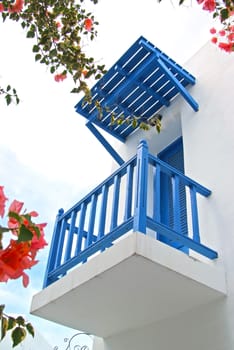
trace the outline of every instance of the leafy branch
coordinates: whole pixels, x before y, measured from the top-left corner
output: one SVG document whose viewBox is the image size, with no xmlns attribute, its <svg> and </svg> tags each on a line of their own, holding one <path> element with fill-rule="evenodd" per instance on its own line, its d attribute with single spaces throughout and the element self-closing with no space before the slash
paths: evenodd
<svg viewBox="0 0 234 350">
<path fill-rule="evenodd" d="M 3 312 L 5 305 L 0 305 L 0 312 L 1 334 L 1 339 L 2 341 L 5 337 L 8 331 L 11 331 L 12 345 L 13 348 L 22 342 L 25 338 L 28 332 L 33 338 L 34 336 L 34 329 L 31 323 L 26 322 L 24 318 L 21 316 L 17 316 L 16 318 L 8 315 Z"/>
<path fill-rule="evenodd" d="M 12 86 L 8 85 L 7 86 L 6 88 L 2 88 L 0 85 L 0 95 L 4 95 L 7 105 L 9 105 L 13 102 L 17 104 L 19 104 L 20 100 L 17 93 L 16 89 L 11 87 Z"/>
</svg>

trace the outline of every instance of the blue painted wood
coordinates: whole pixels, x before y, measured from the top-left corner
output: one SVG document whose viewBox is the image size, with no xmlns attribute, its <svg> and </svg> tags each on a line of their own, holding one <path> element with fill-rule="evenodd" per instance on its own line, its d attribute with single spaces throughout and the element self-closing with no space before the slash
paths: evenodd
<svg viewBox="0 0 234 350">
<path fill-rule="evenodd" d="M 119 165 L 125 164 L 122 158 L 119 155 L 114 149 L 106 140 L 98 131 L 91 123 L 87 123 L 86 125 L 89 129 L 94 135 L 103 145 L 105 148 Z"/>
<path fill-rule="evenodd" d="M 180 182 L 179 180 L 179 176 L 175 175 L 176 176 L 172 177 L 172 183 L 173 201 L 173 214 L 174 218 L 173 223 L 173 229 L 177 232 L 181 232 L 181 224 L 180 219 L 181 207 L 180 194 L 180 190 L 179 186 Z"/>
<path fill-rule="evenodd" d="M 120 181 L 120 176 L 115 174 L 114 181 L 113 197 L 112 206 L 111 220 L 110 231 L 117 227 L 118 216 L 119 202 Z"/>
<path fill-rule="evenodd" d="M 48 275 L 50 271 L 54 270 L 55 266 L 57 252 L 58 252 L 56 243 L 58 240 L 59 235 L 61 227 L 61 223 L 60 218 L 63 214 L 64 212 L 63 208 L 59 209 L 55 222 L 54 229 L 50 246 L 49 256 L 48 257 L 43 284 L 43 288 L 45 288 L 50 282 L 48 279 Z"/>
<path fill-rule="evenodd" d="M 85 248 L 89 247 L 93 242 L 93 238 L 94 228 L 96 213 L 97 199 L 97 195 L 95 194 L 92 195 L 91 203 L 91 207 L 89 219 L 88 232 L 86 241 Z"/>
<path fill-rule="evenodd" d="M 77 241 L 75 253 L 76 257 L 81 251 L 83 238 L 84 238 L 84 227 L 86 214 L 87 206 L 85 202 L 82 202 L 80 210 L 80 214 L 78 227 L 77 234 Z M 87 240 L 87 237 L 86 238 Z"/>
<path fill-rule="evenodd" d="M 133 218 L 131 218 L 117 227 L 113 230 L 114 231 L 108 233 L 98 241 L 83 251 L 78 255 L 74 257 L 59 267 L 55 270 L 50 272 L 48 275 L 48 281 L 54 281 L 58 279 L 60 275 L 66 274 L 65 273 L 69 270 L 73 268 L 73 267 L 86 260 L 92 255 L 99 251 L 108 246 L 110 246 L 111 242 L 112 242 L 126 233 L 130 231 L 133 225 Z"/>
<path fill-rule="evenodd" d="M 166 236 L 167 237 L 171 240 L 178 241 L 189 248 L 208 258 L 213 260 L 214 259 L 218 258 L 218 253 L 202 244 L 195 241 L 191 238 L 174 231 L 167 226 L 161 223 L 156 222 L 151 218 L 147 217 L 147 226 L 151 229 L 156 231 L 160 231 L 161 234 Z"/>
<path fill-rule="evenodd" d="M 137 150 L 136 181 L 136 196 L 134 212 L 133 231 L 139 232 L 146 233 L 146 226 L 147 204 L 147 194 L 148 172 L 148 146 L 145 140 L 142 140 L 139 145 Z"/>
<path fill-rule="evenodd" d="M 77 112 L 90 121 L 120 140 L 123 141 L 136 129 L 126 123 L 120 125 L 111 123 L 111 116 L 113 111 L 119 117 L 123 112 L 125 117 L 132 115 L 143 118 L 141 119 L 146 121 L 159 111 L 164 105 L 168 107 L 173 99 L 180 93 L 194 109 L 198 111 L 198 105 L 195 100 L 191 97 L 187 90 L 187 86 L 195 83 L 195 78 L 183 68 L 144 38 L 140 37 L 127 51 L 108 71 L 96 84 L 91 90 L 92 98 L 92 103 L 86 103 L 83 98 L 75 107 Z M 103 117 L 99 119 L 97 110 L 95 106 L 95 102 L 99 102 L 103 108 Z"/>
<path fill-rule="evenodd" d="M 76 265 L 87 261 L 91 255 L 109 248 L 114 242 L 118 238 L 131 230 L 146 233 L 146 228 L 153 230 L 163 236 L 168 240 L 176 244 L 193 250 L 211 259 L 216 259 L 218 256 L 217 252 L 200 243 L 196 194 L 197 193 L 207 196 L 211 193 L 209 190 L 187 177 L 182 173 L 156 157 L 148 154 L 148 147 L 146 141 L 141 141 L 138 147 L 137 155 L 124 164 L 109 177 L 69 210 L 65 214 L 61 210 L 56 220 L 53 238 L 44 281 L 44 287 L 52 283 L 63 276 L 70 269 Z M 166 173 L 169 178 L 173 180 L 173 208 L 174 217 L 179 217 L 181 210 L 179 200 L 180 184 L 182 183 L 190 188 L 193 232 L 193 239 L 180 233 L 181 219 L 178 221 L 174 220 L 172 227 L 162 222 L 161 196 L 166 196 L 161 190 L 163 173 Z M 152 217 L 147 215 L 148 169 L 149 164 L 153 169 L 154 176 L 153 181 L 153 210 Z M 124 217 L 122 222 L 118 222 L 119 196 L 121 182 L 124 177 L 126 190 L 123 194 L 125 198 Z M 106 228 L 107 203 L 110 203 L 108 196 L 110 192 L 110 187 L 113 187 L 112 211 L 111 218 L 111 224 L 109 233 Z M 77 238 L 75 253 L 71 255 L 71 250 L 73 243 L 72 237 L 76 234 Z M 100 213 L 97 209 L 97 200 L 101 200 L 100 209 Z M 135 201 L 132 214 L 131 210 L 132 206 L 132 201 L 135 196 Z M 93 232 L 97 227 L 97 235 Z M 133 192 L 133 182 L 136 186 Z M 88 205 L 91 210 L 86 210 Z M 87 232 L 85 229 L 86 225 L 88 228 Z"/>
<path fill-rule="evenodd" d="M 107 201 L 108 197 L 108 193 L 109 187 L 106 185 L 105 184 L 102 188 L 102 196 L 100 212 L 100 218 L 98 232 L 98 240 L 100 240 L 104 235 L 105 231 L 106 219 Z"/>
<path fill-rule="evenodd" d="M 68 231 L 68 237 L 66 245 L 65 255 L 64 260 L 66 261 L 70 259 L 71 257 L 71 252 L 73 243 L 74 231 L 75 223 L 77 214 L 76 211 L 73 211 L 71 215 L 71 220 Z"/>
<path fill-rule="evenodd" d="M 61 219 L 62 222 L 61 227 L 61 231 L 60 229 L 57 245 L 57 253 L 55 263 L 55 267 L 58 267 L 62 263 L 62 259 L 64 243 L 65 235 L 67 227 L 67 224 L 66 219 Z"/>
<path fill-rule="evenodd" d="M 132 208 L 133 190 L 133 179 L 134 169 L 132 165 L 130 165 L 127 167 L 127 171 L 126 188 L 125 207 L 124 221 L 128 220 L 132 215 Z"/>
<path fill-rule="evenodd" d="M 158 61 L 158 63 L 164 71 L 165 73 L 175 85 L 178 89 L 178 90 L 185 99 L 191 106 L 194 110 L 194 111 L 198 111 L 199 110 L 199 106 L 198 104 L 188 92 L 184 87 L 171 72 L 167 67 L 163 61 L 159 58 Z"/>
<path fill-rule="evenodd" d="M 201 185 L 197 182 L 192 179 L 191 179 L 185 175 L 181 172 L 171 166 L 165 162 L 150 154 L 149 157 L 149 163 L 155 166 L 158 164 L 161 166 L 162 171 L 169 175 L 169 176 L 178 175 L 179 175 L 180 179 L 180 182 L 184 184 L 186 186 L 191 187 L 189 186 L 194 186 L 195 189 L 196 187 L 196 192 L 199 193 L 204 196 L 207 197 L 211 195 L 211 191 L 205 187 Z"/>
<path fill-rule="evenodd" d="M 197 202 L 196 195 L 196 191 L 194 186 L 190 186 L 190 194 L 191 206 L 192 220 L 193 236 L 193 240 L 199 243 L 200 243 L 200 234 L 199 230 L 198 213 Z"/>
<path fill-rule="evenodd" d="M 154 187 L 153 193 L 154 197 L 153 198 L 153 219 L 158 222 L 161 222 L 161 181 L 161 170 L 160 165 L 156 165 L 158 166 L 154 167 L 154 176 L 153 189 Z"/>
</svg>

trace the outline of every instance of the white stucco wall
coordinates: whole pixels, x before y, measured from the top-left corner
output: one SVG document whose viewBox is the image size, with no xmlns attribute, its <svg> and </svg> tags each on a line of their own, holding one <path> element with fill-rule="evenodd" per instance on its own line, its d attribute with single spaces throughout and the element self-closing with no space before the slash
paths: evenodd
<svg viewBox="0 0 234 350">
<path fill-rule="evenodd" d="M 93 350 L 127 350 L 154 349 L 167 350 L 171 349 L 178 350 L 204 350 L 229 350 L 234 349 L 234 265 L 233 261 L 234 243 L 233 221 L 234 215 L 234 191 L 233 187 L 234 171 L 233 157 L 234 149 L 234 105 L 233 101 L 234 87 L 234 64 L 233 55 L 222 53 L 213 45 L 208 42 L 184 67 L 197 78 L 197 84 L 190 89 L 190 93 L 198 101 L 200 108 L 199 112 L 194 112 L 188 104 L 180 97 L 173 102 L 169 109 L 163 111 L 163 130 L 159 136 L 153 131 L 146 133 L 139 131 L 134 134 L 125 145 L 121 145 L 119 149 L 123 158 L 127 159 L 136 152 L 138 141 L 143 138 L 147 139 L 151 153 L 157 153 L 179 136 L 183 135 L 184 148 L 185 174 L 212 190 L 212 195 L 207 199 L 199 199 L 199 217 L 202 236 L 202 241 L 219 252 L 217 263 L 225 268 L 228 290 L 228 296 L 217 302 L 213 302 L 202 307 L 180 315 L 173 319 L 168 319 L 137 330 L 122 333 L 104 340 L 96 339 Z"/>
</svg>

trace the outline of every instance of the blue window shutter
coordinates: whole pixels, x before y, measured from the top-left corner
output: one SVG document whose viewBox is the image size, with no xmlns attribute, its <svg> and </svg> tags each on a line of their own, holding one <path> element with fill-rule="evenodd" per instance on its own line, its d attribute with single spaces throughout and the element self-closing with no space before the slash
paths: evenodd
<svg viewBox="0 0 234 350">
<path fill-rule="evenodd" d="M 161 219 L 163 224 L 167 225 L 173 229 L 174 224 L 173 205 L 173 192 L 171 179 L 164 173 L 162 177 L 161 188 Z M 184 158 L 182 136 L 175 141 L 158 154 L 159 158 L 178 170 L 184 173 Z M 180 183 L 179 188 L 180 214 L 179 217 L 181 234 L 188 235 L 187 215 L 186 200 L 186 194 L 184 186 Z M 159 235 L 158 239 L 178 249 L 182 250 L 186 252 L 186 248 L 180 245 L 176 242 L 171 241 L 165 237 Z"/>
</svg>

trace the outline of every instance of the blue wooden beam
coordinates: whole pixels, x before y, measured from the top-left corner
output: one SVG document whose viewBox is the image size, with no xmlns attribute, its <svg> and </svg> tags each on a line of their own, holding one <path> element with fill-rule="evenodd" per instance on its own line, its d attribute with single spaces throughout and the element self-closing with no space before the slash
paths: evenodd
<svg viewBox="0 0 234 350">
<path fill-rule="evenodd" d="M 174 84 L 178 90 L 181 94 L 194 110 L 194 111 L 198 111 L 199 110 L 199 106 L 198 104 L 189 93 L 186 89 L 178 80 L 168 68 L 161 58 L 157 58 L 159 59 L 157 60 L 159 65 L 168 77 Z"/>
<path fill-rule="evenodd" d="M 125 163 L 124 162 L 124 161 L 120 156 L 101 134 L 94 126 L 92 123 L 89 122 L 85 124 L 88 128 L 98 140 L 105 148 L 114 159 L 120 166 Z"/>
</svg>

